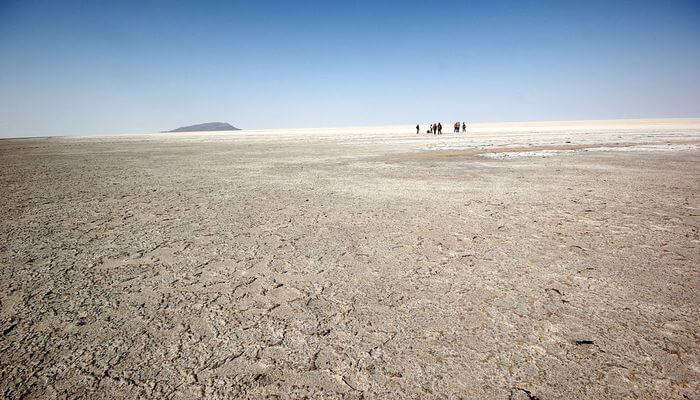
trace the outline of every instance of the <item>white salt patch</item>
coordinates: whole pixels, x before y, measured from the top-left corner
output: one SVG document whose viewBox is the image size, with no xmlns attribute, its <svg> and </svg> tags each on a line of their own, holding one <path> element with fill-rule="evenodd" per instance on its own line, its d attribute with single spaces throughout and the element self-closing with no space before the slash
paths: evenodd
<svg viewBox="0 0 700 400">
<path fill-rule="evenodd" d="M 694 144 L 669 144 L 665 145 L 642 145 L 619 147 L 598 147 L 585 149 L 589 151 L 614 152 L 643 152 L 666 151 L 689 151 L 696 150 L 697 146 Z"/>
<path fill-rule="evenodd" d="M 616 147 L 597 147 L 573 150 L 553 150 L 531 151 L 502 152 L 492 153 L 483 153 L 478 155 L 483 157 L 495 159 L 517 158 L 530 157 L 550 157 L 576 153 L 593 152 L 646 152 L 669 151 L 692 151 L 697 149 L 696 144 L 668 144 L 666 145 L 640 145 Z"/>
</svg>

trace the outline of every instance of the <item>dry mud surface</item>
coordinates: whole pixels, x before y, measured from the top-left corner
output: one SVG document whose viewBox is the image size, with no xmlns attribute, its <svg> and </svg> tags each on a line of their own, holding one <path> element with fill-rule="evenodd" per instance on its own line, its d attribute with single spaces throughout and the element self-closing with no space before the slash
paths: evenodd
<svg viewBox="0 0 700 400">
<path fill-rule="evenodd" d="M 76 398 L 463 399 L 697 399 L 699 371 L 699 266 L 700 119 L 474 125 L 468 134 L 416 135 L 413 127 L 392 127 L 0 140 L 0 392 L 6 398 Z"/>
</svg>

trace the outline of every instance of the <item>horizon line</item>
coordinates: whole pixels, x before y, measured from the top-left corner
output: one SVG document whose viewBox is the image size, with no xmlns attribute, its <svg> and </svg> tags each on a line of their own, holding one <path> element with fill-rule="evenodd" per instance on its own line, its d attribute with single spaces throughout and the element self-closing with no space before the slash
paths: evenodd
<svg viewBox="0 0 700 400">
<path fill-rule="evenodd" d="M 0 140 L 17 139 L 43 139 L 70 137 L 84 137 L 144 135 L 163 134 L 183 134 L 192 133 L 196 134 L 207 133 L 227 132 L 258 131 L 292 130 L 314 130 L 329 129 L 381 127 L 404 126 L 413 126 L 412 123 L 392 123 L 390 124 L 368 125 L 351 125 L 308 127 L 284 128 L 243 128 L 237 127 L 239 130 L 225 131 L 184 131 L 180 132 L 160 131 L 147 131 L 120 133 L 118 132 L 93 133 L 85 134 L 58 134 L 0 137 Z M 700 115 L 689 117 L 646 117 L 624 118 L 584 119 L 523 120 L 491 121 L 464 121 L 460 120 L 459 122 L 467 122 L 468 126 L 473 125 L 507 124 L 558 123 L 608 122 L 611 121 L 641 121 L 664 120 L 697 120 L 700 125 Z M 418 125 L 434 123 L 432 122 L 417 122 Z"/>
</svg>

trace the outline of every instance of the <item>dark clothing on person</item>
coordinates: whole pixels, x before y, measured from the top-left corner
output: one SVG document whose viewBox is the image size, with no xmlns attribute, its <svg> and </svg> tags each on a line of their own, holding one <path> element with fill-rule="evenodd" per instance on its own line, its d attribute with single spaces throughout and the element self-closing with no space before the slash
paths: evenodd
<svg viewBox="0 0 700 400">
<path fill-rule="evenodd" d="M 416 134 L 419 134 L 420 132 L 420 130 L 419 125 L 416 125 Z"/>
<path fill-rule="evenodd" d="M 462 126 L 462 131 L 463 133 L 466 132 L 466 125 L 463 121 Z"/>
<path fill-rule="evenodd" d="M 442 127 L 441 123 L 438 123 L 438 134 L 442 134 Z"/>
</svg>

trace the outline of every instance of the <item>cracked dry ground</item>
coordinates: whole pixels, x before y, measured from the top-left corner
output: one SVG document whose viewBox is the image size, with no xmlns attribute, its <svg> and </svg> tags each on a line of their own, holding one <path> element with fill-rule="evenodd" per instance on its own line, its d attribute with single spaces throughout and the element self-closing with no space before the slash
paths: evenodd
<svg viewBox="0 0 700 400">
<path fill-rule="evenodd" d="M 589 153 L 565 157 L 492 161 L 472 156 L 407 160 L 388 156 L 385 148 L 324 141 L 200 141 L 128 139 L 55 139 L 5 140 L 0 142 L 0 331 L 0 390 L 5 398 L 423 398 L 507 399 L 694 398 L 698 389 L 698 152 L 634 153 Z"/>
</svg>

